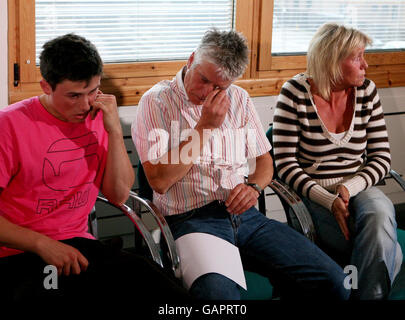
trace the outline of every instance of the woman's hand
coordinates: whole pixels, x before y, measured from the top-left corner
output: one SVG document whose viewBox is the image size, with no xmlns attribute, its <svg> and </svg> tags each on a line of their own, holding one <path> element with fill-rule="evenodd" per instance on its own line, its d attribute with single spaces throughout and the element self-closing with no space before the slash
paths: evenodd
<svg viewBox="0 0 405 320">
<path fill-rule="evenodd" d="M 348 207 L 350 198 L 350 195 L 347 189 L 344 185 L 338 185 L 336 191 L 338 195 L 344 202 L 346 206 L 347 207 Z"/>
<path fill-rule="evenodd" d="M 348 199 L 347 202 L 339 195 L 340 196 L 336 198 L 332 205 L 332 212 L 344 236 L 346 240 L 350 240 L 350 234 L 348 226 L 349 211 L 348 210 Z M 347 199 L 346 196 L 345 199 Z"/>
</svg>

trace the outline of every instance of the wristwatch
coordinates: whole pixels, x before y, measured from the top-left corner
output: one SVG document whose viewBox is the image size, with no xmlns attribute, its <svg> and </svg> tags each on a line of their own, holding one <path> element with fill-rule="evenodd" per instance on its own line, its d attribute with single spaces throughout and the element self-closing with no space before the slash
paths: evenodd
<svg viewBox="0 0 405 320">
<path fill-rule="evenodd" d="M 247 183 L 245 184 L 255 189 L 259 194 L 260 195 L 262 191 L 262 189 L 258 184 L 254 183 Z"/>
</svg>

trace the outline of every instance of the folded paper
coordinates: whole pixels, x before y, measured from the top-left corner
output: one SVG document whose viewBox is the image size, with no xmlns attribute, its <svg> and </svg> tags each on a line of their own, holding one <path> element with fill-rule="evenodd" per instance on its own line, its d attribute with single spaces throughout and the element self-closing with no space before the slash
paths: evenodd
<svg viewBox="0 0 405 320">
<path fill-rule="evenodd" d="M 246 290 L 246 282 L 239 251 L 237 247 L 227 241 L 215 236 L 205 233 L 189 233 L 179 238 L 175 241 L 180 259 L 180 267 L 184 285 L 188 290 L 195 280 L 202 275 L 209 273 L 218 273 L 223 275 L 234 281 L 240 286 Z"/>
</svg>

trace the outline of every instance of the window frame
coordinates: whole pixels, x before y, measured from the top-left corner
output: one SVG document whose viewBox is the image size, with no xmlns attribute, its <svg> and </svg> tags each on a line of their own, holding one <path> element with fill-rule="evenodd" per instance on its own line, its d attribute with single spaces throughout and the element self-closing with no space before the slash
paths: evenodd
<svg viewBox="0 0 405 320">
<path fill-rule="evenodd" d="M 273 8 L 274 0 L 236 0 L 235 21 L 235 29 L 243 33 L 247 39 L 250 50 L 250 62 L 245 73 L 236 83 L 248 91 L 251 96 L 258 96 L 277 95 L 283 83 L 299 72 L 305 71 L 305 56 L 271 56 L 271 37 L 267 36 L 272 33 Z M 35 13 L 35 0 L 8 0 L 8 18 L 9 96 L 9 104 L 35 95 L 39 95 L 42 91 L 39 85 L 41 77 L 39 69 L 35 64 Z M 104 67 L 104 73 L 101 86 L 102 90 L 116 95 L 119 105 L 136 105 L 143 93 L 160 80 L 171 79 L 186 62 L 186 60 L 170 61 L 138 62 L 128 63 L 106 63 Z M 385 52 L 381 53 L 367 53 L 366 58 L 369 65 L 367 76 L 375 82 L 378 88 L 384 87 L 405 86 L 405 52 Z M 14 66 L 16 62 L 19 66 L 20 79 L 17 86 L 14 86 Z"/>
<path fill-rule="evenodd" d="M 304 72 L 306 68 L 306 55 L 297 55 L 271 56 L 271 38 L 266 35 L 272 34 L 273 24 L 273 14 L 274 0 L 262 0 L 259 12 L 260 19 L 259 30 L 256 34 L 260 44 L 257 48 L 257 57 L 258 55 L 256 70 L 254 77 L 258 79 L 271 79 L 275 78 L 276 84 L 272 93 L 278 93 L 281 85 L 287 80 L 299 72 Z M 385 51 L 381 52 L 366 53 L 365 57 L 369 66 L 366 72 L 366 76 L 374 81 L 378 87 L 390 87 L 405 86 L 405 51 Z"/>
</svg>

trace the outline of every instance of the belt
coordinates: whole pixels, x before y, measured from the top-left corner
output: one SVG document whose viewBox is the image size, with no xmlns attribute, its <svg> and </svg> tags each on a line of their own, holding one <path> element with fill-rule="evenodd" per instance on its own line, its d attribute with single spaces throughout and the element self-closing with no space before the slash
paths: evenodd
<svg viewBox="0 0 405 320">
<path fill-rule="evenodd" d="M 196 208 L 180 214 L 165 216 L 165 218 L 169 225 L 177 221 L 184 219 L 189 215 L 194 214 L 192 215 L 214 210 L 223 211 L 224 211 L 228 214 L 226 210 L 226 207 L 224 201 L 215 200 L 212 202 L 208 203 L 208 204 L 198 208 Z"/>
</svg>

